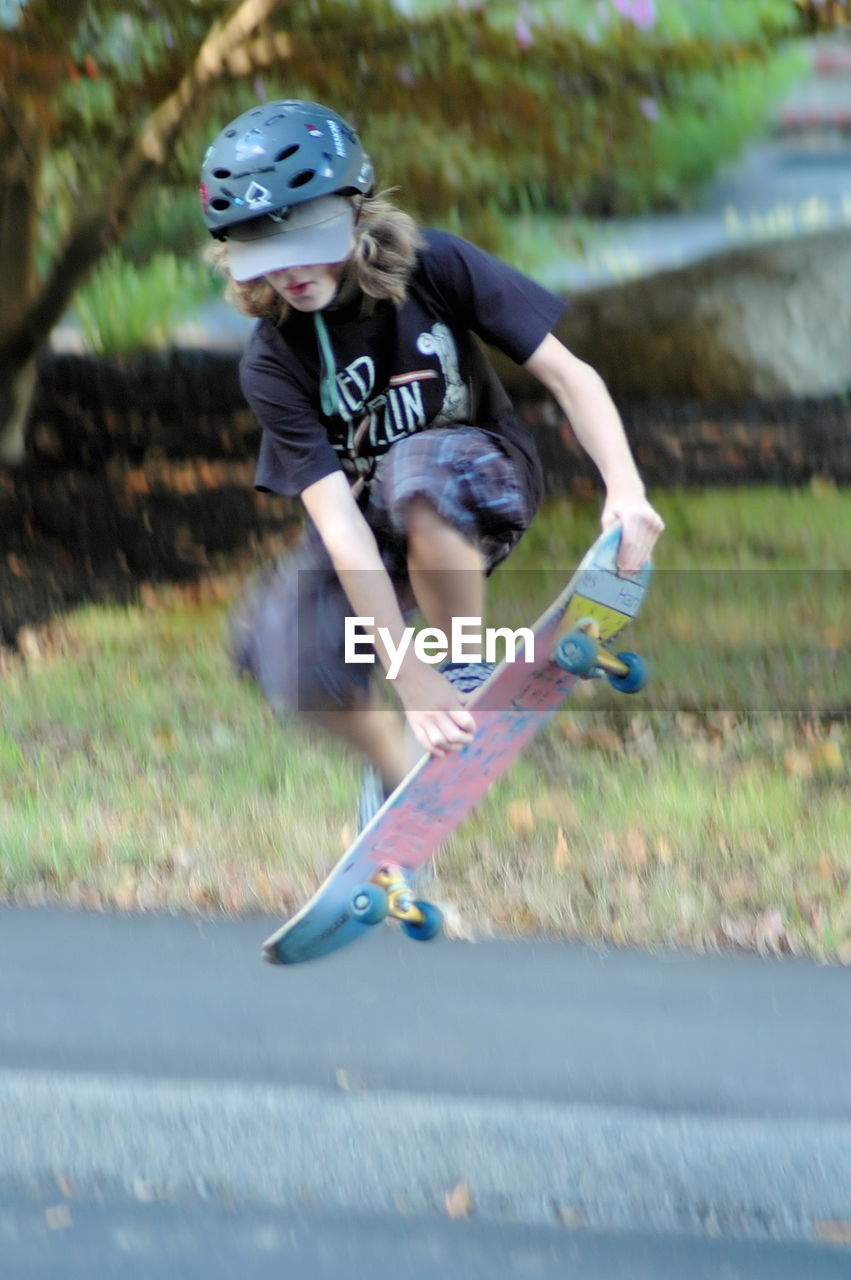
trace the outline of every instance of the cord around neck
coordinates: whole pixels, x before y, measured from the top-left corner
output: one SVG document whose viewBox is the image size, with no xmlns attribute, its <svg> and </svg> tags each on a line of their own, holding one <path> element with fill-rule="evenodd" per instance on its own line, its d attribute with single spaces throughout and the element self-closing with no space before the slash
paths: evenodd
<svg viewBox="0 0 851 1280">
<path fill-rule="evenodd" d="M 337 371 L 332 347 L 326 324 L 320 311 L 316 311 L 313 316 L 320 357 L 320 402 L 323 414 L 330 416 L 341 413 L 340 395 L 336 377 Z"/>
</svg>

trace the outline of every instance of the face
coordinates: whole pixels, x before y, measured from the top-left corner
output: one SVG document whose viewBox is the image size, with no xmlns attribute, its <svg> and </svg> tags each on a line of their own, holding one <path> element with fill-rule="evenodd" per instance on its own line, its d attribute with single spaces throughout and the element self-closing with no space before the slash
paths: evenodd
<svg viewBox="0 0 851 1280">
<path fill-rule="evenodd" d="M 332 302 L 336 294 L 343 263 L 288 268 L 267 273 L 266 279 L 276 292 L 292 307 L 302 312 L 313 312 L 322 310 Z"/>
</svg>

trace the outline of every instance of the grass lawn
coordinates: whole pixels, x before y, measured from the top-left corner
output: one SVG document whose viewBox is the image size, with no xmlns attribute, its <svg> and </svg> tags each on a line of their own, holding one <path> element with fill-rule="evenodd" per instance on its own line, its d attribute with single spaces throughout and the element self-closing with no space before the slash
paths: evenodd
<svg viewBox="0 0 851 1280">
<path fill-rule="evenodd" d="M 652 945 L 741 946 L 798 952 L 851 963 L 851 816 L 848 713 L 851 708 L 851 499 L 822 485 L 807 491 L 742 490 L 658 496 L 669 529 L 659 548 L 651 597 L 628 642 L 651 659 L 656 676 L 648 689 L 634 698 L 618 697 L 599 682 L 584 686 L 440 854 L 432 890 L 459 932 L 536 932 Z M 4 655 L 0 705 L 0 897 L 17 902 L 62 901 L 87 907 L 286 913 L 300 904 L 351 838 L 358 769 L 352 757 L 290 725 L 283 732 L 250 685 L 232 678 L 223 649 L 224 614 L 244 572 L 228 568 L 190 589 L 144 587 L 136 608 L 85 608 L 26 637 L 25 658 Z M 546 604 L 596 531 L 596 507 L 561 502 L 549 504 L 506 568 L 492 578 L 489 623 L 527 623 Z"/>
</svg>

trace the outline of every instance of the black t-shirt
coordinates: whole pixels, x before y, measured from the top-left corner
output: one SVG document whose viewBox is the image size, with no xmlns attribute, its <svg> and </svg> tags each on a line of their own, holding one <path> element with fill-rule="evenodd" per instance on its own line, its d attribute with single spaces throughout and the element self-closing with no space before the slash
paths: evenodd
<svg viewBox="0 0 851 1280">
<path fill-rule="evenodd" d="M 361 298 L 322 311 L 332 347 L 341 414 L 325 415 L 320 406 L 320 356 L 313 315 L 292 309 L 281 326 L 264 319 L 256 326 L 240 365 L 243 391 L 263 430 L 255 482 L 257 488 L 291 497 L 340 468 L 353 476 L 400 438 L 432 427 L 468 424 L 491 432 L 517 464 L 533 511 L 541 499 L 542 481 L 539 461 L 528 429 L 516 418 L 506 392 L 471 333 L 521 363 L 528 359 L 564 312 L 564 302 L 508 265 L 452 234 L 427 229 L 403 306 L 384 301 L 368 316 L 361 315 Z M 369 422 L 353 460 L 354 437 L 368 414 Z"/>
</svg>

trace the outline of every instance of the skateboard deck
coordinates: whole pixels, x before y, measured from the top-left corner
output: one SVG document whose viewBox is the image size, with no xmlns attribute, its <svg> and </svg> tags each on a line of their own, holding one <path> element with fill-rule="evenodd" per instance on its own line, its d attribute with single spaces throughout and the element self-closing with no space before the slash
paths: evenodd
<svg viewBox="0 0 851 1280">
<path fill-rule="evenodd" d="M 341 858 L 308 903 L 263 944 L 263 954 L 272 964 L 295 964 L 324 956 L 368 933 L 387 912 L 387 903 L 413 937 L 429 938 L 439 927 L 439 911 L 414 899 L 409 882 L 564 701 L 579 678 L 606 673 L 613 684 L 629 693 L 644 684 L 640 659 L 629 653 L 615 659 L 608 648 L 640 610 L 650 579 L 649 562 L 634 576 L 623 577 L 614 572 L 621 528 L 616 525 L 597 538 L 568 583 L 533 626 L 535 663 L 525 661 L 522 646 L 517 648 L 513 662 L 503 661 L 467 702 L 478 725 L 473 740 L 460 750 L 440 758 L 424 754 Z"/>
</svg>

